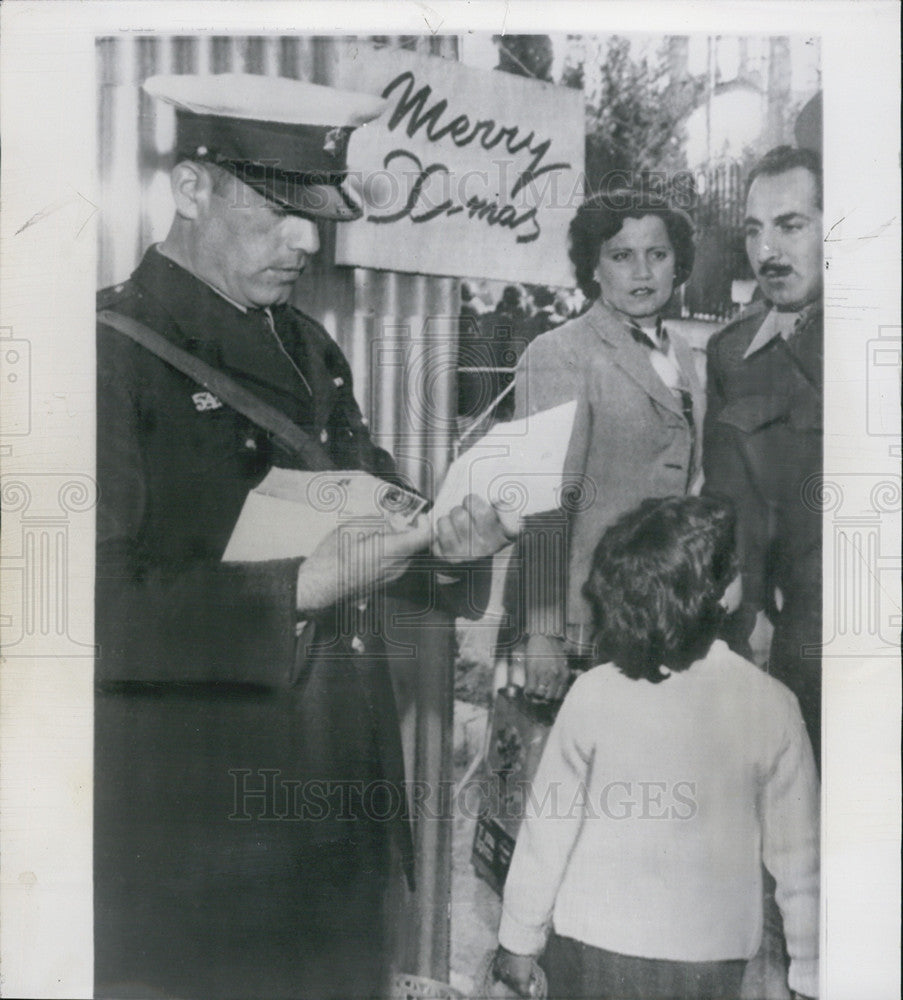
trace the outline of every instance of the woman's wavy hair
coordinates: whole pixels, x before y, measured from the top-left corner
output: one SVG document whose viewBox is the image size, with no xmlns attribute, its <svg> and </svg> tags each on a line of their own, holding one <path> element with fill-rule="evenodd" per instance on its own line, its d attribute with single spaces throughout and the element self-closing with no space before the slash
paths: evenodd
<svg viewBox="0 0 903 1000">
<path fill-rule="evenodd" d="M 612 662 L 628 677 L 657 683 L 665 678 L 659 667 L 681 672 L 708 653 L 725 613 L 719 602 L 737 572 L 734 510 L 728 501 L 709 497 L 670 497 L 646 500 L 608 529 L 594 551 L 591 572 L 582 592 L 593 608 L 596 631 L 596 652 L 602 662 Z"/>
<path fill-rule="evenodd" d="M 641 188 L 610 189 L 596 194 L 580 205 L 569 227 L 569 253 L 578 285 L 588 300 L 596 300 L 602 292 L 595 276 L 602 244 L 619 233 L 628 217 L 637 219 L 650 215 L 659 216 L 664 222 L 675 253 L 675 288 L 687 281 L 692 272 L 695 256 L 694 226 L 688 214 L 673 205 L 666 195 Z"/>
</svg>

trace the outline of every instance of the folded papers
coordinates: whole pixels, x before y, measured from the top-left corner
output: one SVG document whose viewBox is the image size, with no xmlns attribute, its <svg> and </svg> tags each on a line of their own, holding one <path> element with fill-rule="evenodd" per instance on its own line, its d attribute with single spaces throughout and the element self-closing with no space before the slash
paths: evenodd
<svg viewBox="0 0 903 1000">
<path fill-rule="evenodd" d="M 561 506 L 564 464 L 577 408 L 576 399 L 522 419 L 498 423 L 481 439 L 455 460 L 448 471 L 433 507 L 435 517 L 446 514 L 469 494 L 476 494 L 495 506 L 509 533 L 516 533 L 521 517 L 554 509 Z"/>
<path fill-rule="evenodd" d="M 254 561 L 309 556 L 326 535 L 344 523 L 358 522 L 376 529 L 386 527 L 400 531 L 420 512 L 427 502 L 421 497 L 362 471 L 305 472 L 274 467 L 257 487 L 249 493 L 223 556 L 225 562 Z"/>
<path fill-rule="evenodd" d="M 342 524 L 358 523 L 377 529 L 404 530 L 425 507 L 426 499 L 362 471 L 303 472 L 274 467 L 248 496 L 224 554 L 225 562 L 256 561 L 309 556 L 323 539 Z M 447 514 L 472 493 L 494 505 L 508 533 L 515 534 L 523 516 L 554 509 L 562 504 L 563 470 L 577 405 L 575 400 L 518 420 L 500 423 L 451 464 L 429 516 L 435 518 Z"/>
</svg>

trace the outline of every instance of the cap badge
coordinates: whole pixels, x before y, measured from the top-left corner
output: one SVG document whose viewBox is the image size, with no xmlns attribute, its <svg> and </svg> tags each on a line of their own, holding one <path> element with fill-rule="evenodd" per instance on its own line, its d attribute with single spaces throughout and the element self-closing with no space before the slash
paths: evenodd
<svg viewBox="0 0 903 1000">
<path fill-rule="evenodd" d="M 331 129 L 326 133 L 324 141 L 323 150 L 326 154 L 336 158 L 344 158 L 349 137 L 349 128 L 336 127 Z"/>
</svg>

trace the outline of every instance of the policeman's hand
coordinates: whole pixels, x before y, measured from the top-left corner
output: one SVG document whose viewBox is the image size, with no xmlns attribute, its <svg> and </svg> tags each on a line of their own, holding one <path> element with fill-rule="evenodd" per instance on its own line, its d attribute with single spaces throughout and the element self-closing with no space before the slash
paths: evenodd
<svg viewBox="0 0 903 1000">
<path fill-rule="evenodd" d="M 493 974 L 495 978 L 516 992 L 519 997 L 529 998 L 534 996 L 532 973 L 534 959 L 531 955 L 518 955 L 507 950 L 499 944 L 493 963 Z"/>
<path fill-rule="evenodd" d="M 512 654 L 512 665 L 515 670 L 522 669 L 524 679 L 523 684 L 525 696 L 542 701 L 557 701 L 562 699 L 567 689 L 569 670 L 562 639 L 538 634 L 529 636 L 525 645 L 521 646 Z"/>
<path fill-rule="evenodd" d="M 374 529 L 372 525 L 348 523 L 326 535 L 313 552 L 299 567 L 296 591 L 296 605 L 299 612 L 313 612 L 322 610 L 347 597 L 361 593 L 376 583 L 394 579 L 403 572 L 410 557 L 429 547 L 431 532 L 428 517 L 421 515 L 405 530 L 396 532 L 385 528 Z"/>
<path fill-rule="evenodd" d="M 432 543 L 433 554 L 451 563 L 465 562 L 491 555 L 512 541 L 513 537 L 508 534 L 494 507 L 476 495 L 470 494 L 457 506 L 436 521 Z"/>
</svg>

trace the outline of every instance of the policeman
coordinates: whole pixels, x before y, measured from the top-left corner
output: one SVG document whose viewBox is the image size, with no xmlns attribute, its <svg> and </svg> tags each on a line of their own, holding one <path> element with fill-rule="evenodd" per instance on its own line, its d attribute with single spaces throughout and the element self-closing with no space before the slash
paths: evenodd
<svg viewBox="0 0 903 1000">
<path fill-rule="evenodd" d="M 429 551 L 454 566 L 497 550 L 506 540 L 494 510 L 473 496 L 432 528 L 423 515 L 403 532 L 362 534 L 347 545 L 329 535 L 309 557 L 229 564 L 221 559 L 247 495 L 274 466 L 295 470 L 356 469 L 394 480 L 393 459 L 372 442 L 354 397 L 349 364 L 323 327 L 288 303 L 296 280 L 319 247 L 317 221 L 359 218 L 361 201 L 347 177 L 346 151 L 351 131 L 380 115 L 382 100 L 291 80 L 226 74 L 151 78 L 144 90 L 176 108 L 177 151 L 171 177 L 175 214 L 166 238 L 147 252 L 128 282 L 99 293 L 97 439 L 99 494 L 97 527 L 95 789 L 95 975 L 97 996 L 264 997 L 354 997 L 380 995 L 386 972 L 386 894 L 394 855 L 411 862 L 397 721 L 384 649 L 377 635 L 362 641 L 355 624 L 360 599 L 404 568 L 415 553 Z"/>
</svg>

